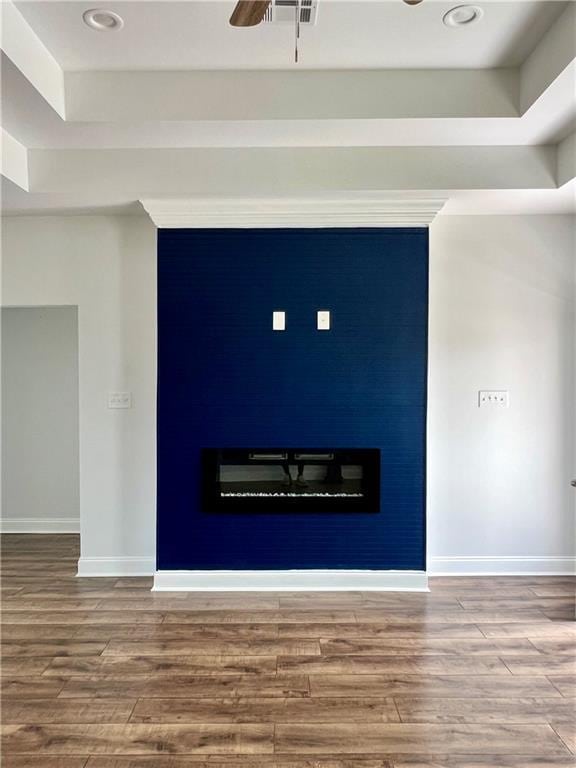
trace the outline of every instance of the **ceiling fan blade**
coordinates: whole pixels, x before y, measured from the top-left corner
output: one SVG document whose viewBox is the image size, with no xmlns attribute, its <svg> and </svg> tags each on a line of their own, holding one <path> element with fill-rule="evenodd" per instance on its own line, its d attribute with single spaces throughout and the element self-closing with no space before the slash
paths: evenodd
<svg viewBox="0 0 576 768">
<path fill-rule="evenodd" d="M 263 19 L 270 4 L 271 0 L 239 0 L 230 18 L 230 25 L 238 27 L 248 27 L 258 25 Z"/>
</svg>

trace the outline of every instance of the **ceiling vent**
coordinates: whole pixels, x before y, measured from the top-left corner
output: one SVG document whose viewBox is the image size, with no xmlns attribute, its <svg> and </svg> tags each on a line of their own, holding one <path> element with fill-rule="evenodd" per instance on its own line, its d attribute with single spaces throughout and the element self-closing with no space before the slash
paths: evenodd
<svg viewBox="0 0 576 768">
<path fill-rule="evenodd" d="M 319 0 L 298 0 L 281 0 L 273 0 L 268 7 L 264 20 L 265 23 L 295 23 L 295 10 L 298 4 L 300 8 L 300 24 L 312 25 L 316 25 L 318 4 Z"/>
</svg>

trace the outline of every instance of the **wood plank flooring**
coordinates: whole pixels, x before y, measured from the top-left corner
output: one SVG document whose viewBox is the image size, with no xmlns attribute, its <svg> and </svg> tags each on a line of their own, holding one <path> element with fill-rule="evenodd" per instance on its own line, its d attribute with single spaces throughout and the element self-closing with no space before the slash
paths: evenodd
<svg viewBox="0 0 576 768">
<path fill-rule="evenodd" d="M 14 535 L 2 536 L 2 768 L 180 768 L 205 765 L 220 768 L 406 768 L 574 768 L 576 764 L 576 634 L 574 577 L 433 578 L 430 594 L 372 593 L 150 593 L 150 578 L 77 579 L 78 536 Z"/>
</svg>

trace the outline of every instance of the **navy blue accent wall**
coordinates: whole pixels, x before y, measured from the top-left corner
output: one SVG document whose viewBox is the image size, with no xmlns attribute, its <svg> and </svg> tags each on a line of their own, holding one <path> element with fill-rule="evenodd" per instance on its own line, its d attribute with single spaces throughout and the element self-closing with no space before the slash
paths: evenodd
<svg viewBox="0 0 576 768">
<path fill-rule="evenodd" d="M 425 565 L 425 452 L 428 290 L 428 233 L 426 229 L 159 230 L 158 239 L 158 320 L 159 338 L 158 441 L 158 569 L 423 569 Z M 377 514 L 206 514 L 200 507 L 201 448 L 208 447 L 378 447 L 381 452 L 381 511 Z M 316 331 L 316 310 L 325 308 L 332 312 L 332 331 Z M 286 311 L 287 331 L 272 332 L 272 310 Z"/>
</svg>

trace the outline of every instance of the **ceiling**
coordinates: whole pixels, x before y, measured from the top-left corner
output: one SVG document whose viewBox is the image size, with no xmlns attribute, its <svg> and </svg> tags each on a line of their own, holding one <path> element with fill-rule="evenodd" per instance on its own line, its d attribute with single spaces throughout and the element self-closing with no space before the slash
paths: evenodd
<svg viewBox="0 0 576 768">
<path fill-rule="evenodd" d="M 120 213 L 141 212 L 138 200 L 179 198 L 338 197 L 435 195 L 447 199 L 443 213 L 576 213 L 576 1 L 481 0 L 483 15 L 478 24 L 460 29 L 445 27 L 441 17 L 458 3 L 427 0 L 415 8 L 396 0 L 319 0 L 317 25 L 302 29 L 299 64 L 294 63 L 293 25 L 263 24 L 251 29 L 233 29 L 227 22 L 235 0 L 98 2 L 124 19 L 122 30 L 98 33 L 84 25 L 81 14 L 95 4 L 78 0 L 0 1 L 2 16 L 2 205 L 5 213 L 114 211 Z"/>
<path fill-rule="evenodd" d="M 105 8 L 120 14 L 126 24 L 120 34 L 95 34 L 82 22 L 82 11 L 92 7 L 93 3 L 42 2 L 17 2 L 16 6 L 35 33 L 39 36 L 60 65 L 68 70 L 284 69 L 293 63 L 294 31 L 292 25 L 262 25 L 246 29 L 232 28 L 227 22 L 235 1 L 205 0 L 198 2 L 105 2 Z M 370 68 L 487 68 L 517 66 L 523 62 L 543 34 L 565 9 L 567 2 L 515 2 L 487 3 L 481 23 L 464 29 L 449 28 L 442 23 L 443 16 L 456 2 L 428 2 L 414 8 L 401 2 L 320 0 L 317 25 L 301 28 L 300 67 L 313 69 Z"/>
</svg>

